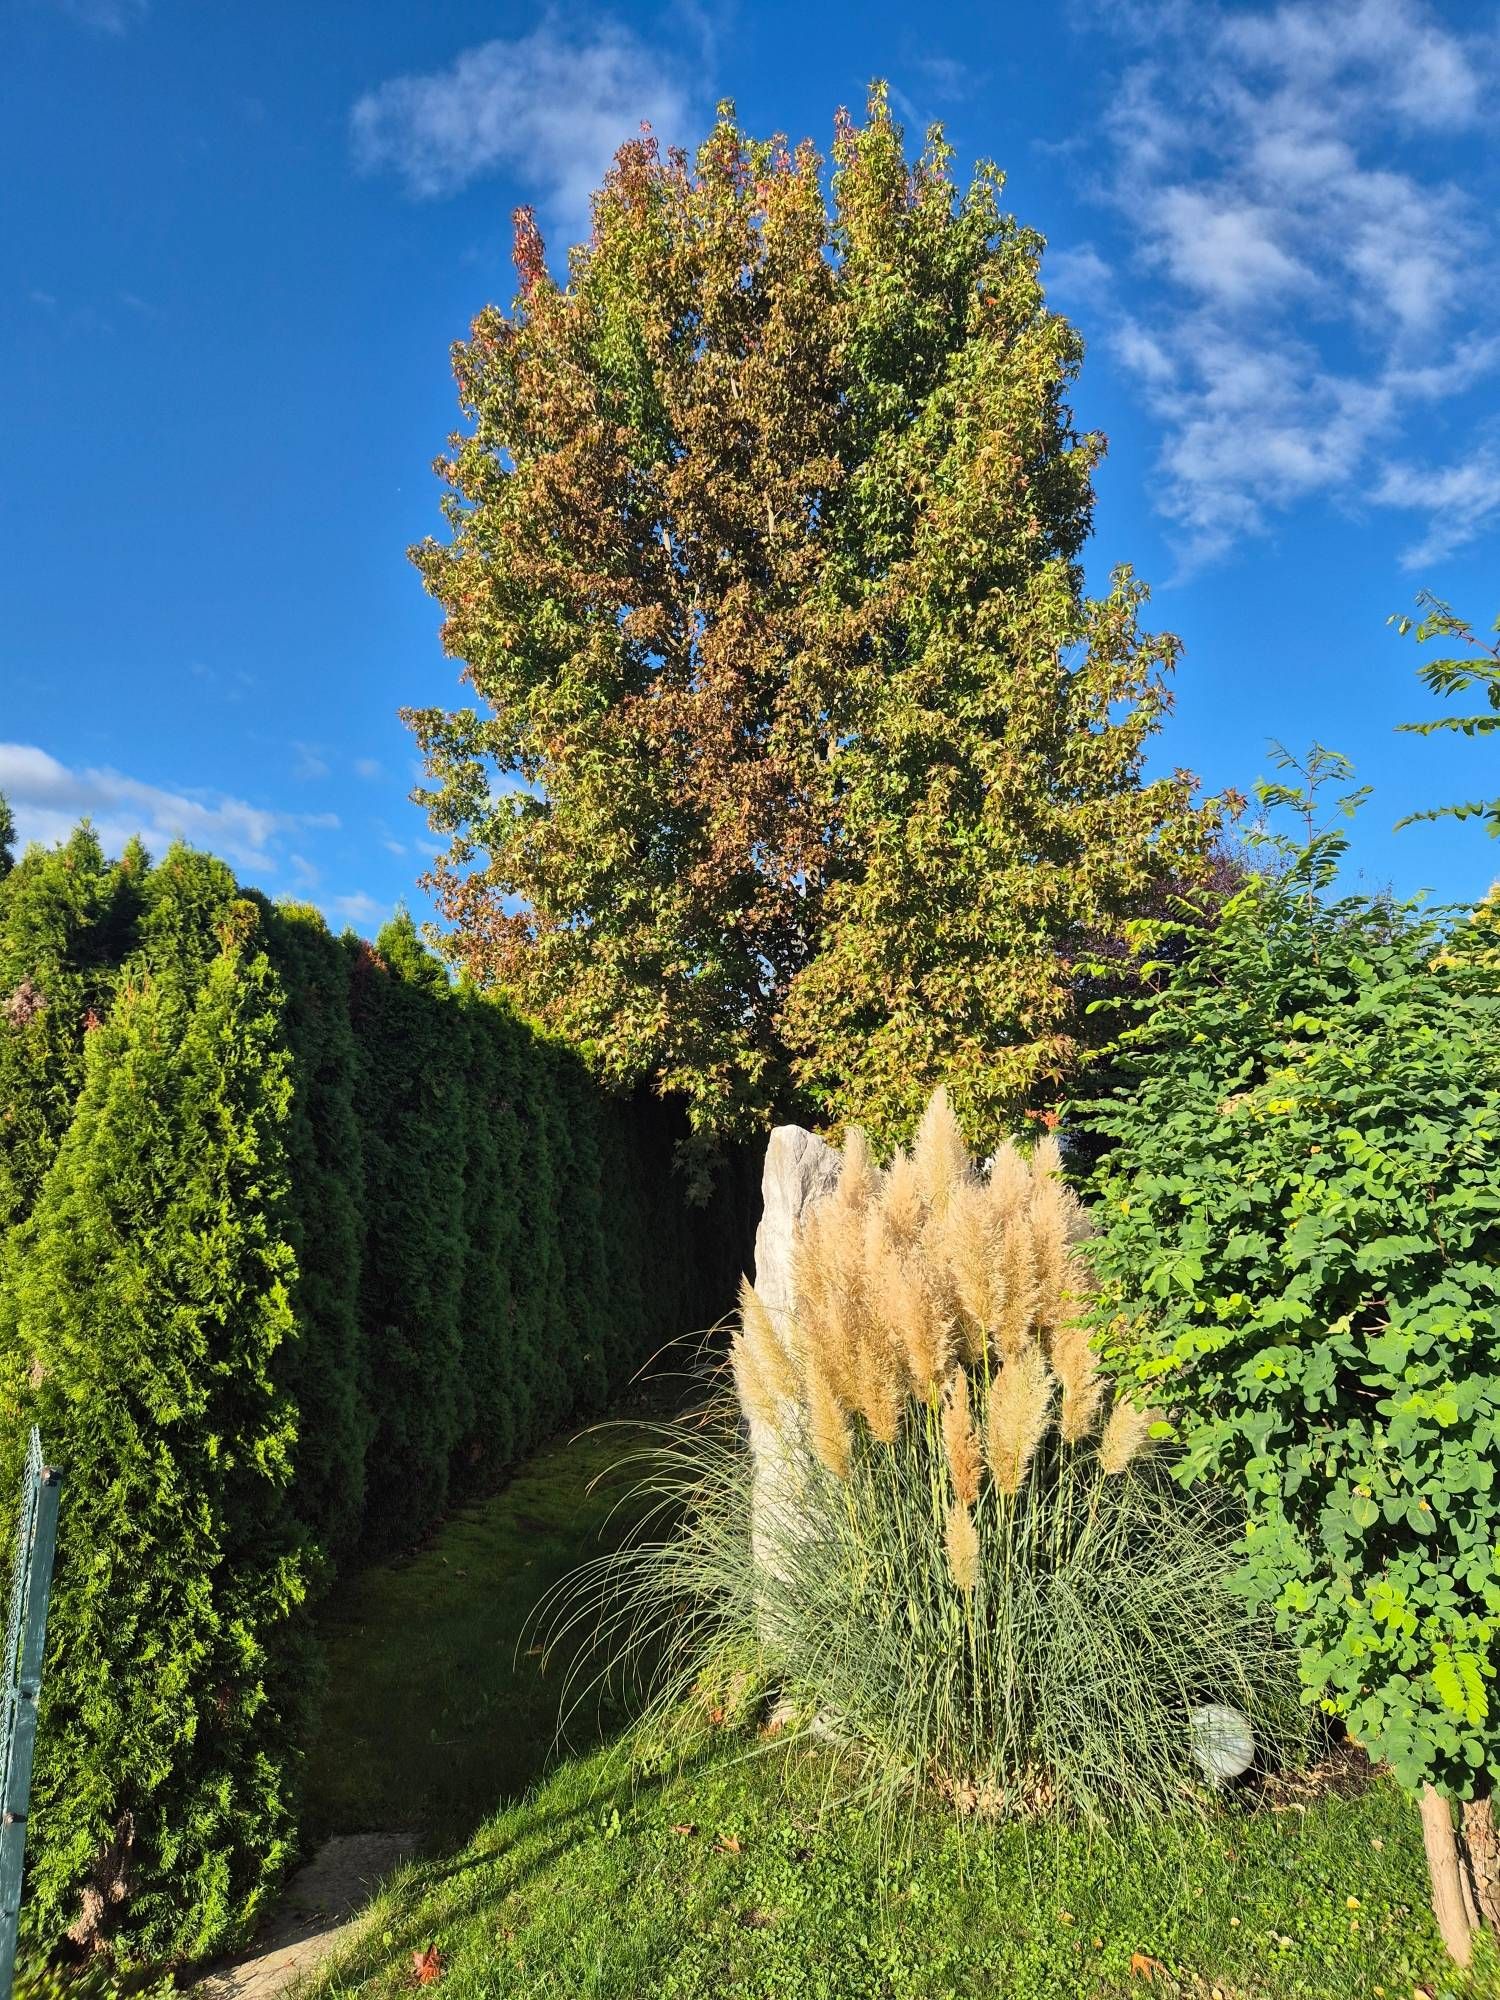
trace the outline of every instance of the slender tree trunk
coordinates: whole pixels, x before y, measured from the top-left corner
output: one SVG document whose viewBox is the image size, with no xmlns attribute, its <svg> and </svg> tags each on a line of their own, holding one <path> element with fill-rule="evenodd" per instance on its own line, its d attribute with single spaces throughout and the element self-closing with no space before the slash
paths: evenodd
<svg viewBox="0 0 1500 2000">
<path fill-rule="evenodd" d="M 1465 1802 L 1462 1813 L 1462 1835 L 1475 1921 L 1495 1933 L 1500 1933 L 1500 1831 L 1495 1822 L 1492 1797 L 1487 1795 Z"/>
<path fill-rule="evenodd" d="M 1433 1909 L 1445 1947 L 1458 1966 L 1467 1967 L 1472 1955 L 1471 1902 L 1464 1879 L 1464 1871 L 1449 1801 L 1430 1785 L 1425 1785 L 1419 1803 L 1430 1878 Z"/>
</svg>

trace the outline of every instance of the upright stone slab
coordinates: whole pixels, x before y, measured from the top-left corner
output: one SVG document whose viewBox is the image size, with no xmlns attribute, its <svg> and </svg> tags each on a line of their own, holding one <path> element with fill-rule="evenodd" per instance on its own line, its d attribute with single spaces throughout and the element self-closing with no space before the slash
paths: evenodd
<svg viewBox="0 0 1500 2000">
<path fill-rule="evenodd" d="M 841 1155 L 815 1134 L 791 1124 L 774 1128 L 768 1141 L 762 1183 L 763 1208 L 755 1239 L 755 1288 L 779 1329 L 794 1308 L 792 1256 L 795 1231 L 805 1212 L 835 1189 L 841 1167 Z"/>
<path fill-rule="evenodd" d="M 763 1208 L 756 1236 L 754 1284 L 779 1338 L 790 1348 L 791 1317 L 794 1310 L 793 1251 L 796 1230 L 806 1212 L 836 1188 L 842 1156 L 811 1131 L 791 1125 L 774 1128 L 768 1143 L 762 1182 Z M 777 1548 L 797 1533 L 797 1508 L 788 1475 L 792 1466 L 787 1447 L 801 1421 L 797 1404 L 784 1399 L 778 1424 L 750 1418 L 750 1444 L 755 1463 L 752 1502 L 752 1553 L 758 1568 L 778 1575 Z"/>
</svg>

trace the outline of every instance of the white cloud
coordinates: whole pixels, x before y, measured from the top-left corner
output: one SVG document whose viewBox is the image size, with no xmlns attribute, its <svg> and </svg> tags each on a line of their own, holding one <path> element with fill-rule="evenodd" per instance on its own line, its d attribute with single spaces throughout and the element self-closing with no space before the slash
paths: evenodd
<svg viewBox="0 0 1500 2000">
<path fill-rule="evenodd" d="M 968 63 L 944 54 L 927 54 L 917 57 L 916 67 L 932 91 L 939 96 L 955 100 L 971 96 L 979 79 Z"/>
<path fill-rule="evenodd" d="M 1106 341 L 1163 427 L 1158 507 L 1178 527 L 1185 566 L 1218 557 L 1244 536 L 1267 532 L 1280 511 L 1316 494 L 1346 504 L 1366 499 L 1410 418 L 1439 398 L 1457 395 L 1500 362 L 1500 343 L 1482 331 L 1494 318 L 1496 227 L 1479 202 L 1432 165 L 1428 139 L 1475 127 L 1500 64 L 1500 44 L 1455 32 L 1425 0 L 1290 0 L 1278 7 L 1231 11 L 1202 0 L 1131 0 L 1106 18 L 1139 44 L 1105 121 L 1110 163 L 1099 191 L 1124 229 L 1126 257 L 1147 284 L 1128 286 L 1091 247 L 1063 284 L 1083 273 L 1104 316 Z"/>
<path fill-rule="evenodd" d="M 383 767 L 379 760 L 372 758 L 360 758 L 355 761 L 354 768 L 356 774 L 363 779 L 373 781 L 381 779 L 384 775 Z"/>
<path fill-rule="evenodd" d="M 296 753 L 296 759 L 291 774 L 299 780 L 308 781 L 324 778 L 330 775 L 330 767 L 318 746 L 295 740 L 291 746 Z"/>
<path fill-rule="evenodd" d="M 74 769 L 34 745 L 0 742 L 0 788 L 13 810 L 20 844 L 64 840 L 83 816 L 90 816 L 107 851 L 117 854 L 130 838 L 139 834 L 156 854 L 178 839 L 225 856 L 239 871 L 258 877 L 275 874 L 280 866 L 279 843 L 297 828 L 336 828 L 339 820 L 332 814 L 292 815 L 257 807 L 226 794 L 207 791 L 177 792 L 141 781 L 106 767 Z"/>
<path fill-rule="evenodd" d="M 1045 274 L 1048 293 L 1088 307 L 1109 297 L 1112 276 L 1111 268 L 1091 243 L 1048 250 L 1045 262 Z"/>
<path fill-rule="evenodd" d="M 1463 44 L 1418 0 L 1293 0 L 1268 12 L 1228 18 L 1222 27 L 1225 46 L 1247 62 L 1297 84 L 1300 91 L 1321 95 L 1378 90 L 1410 125 L 1448 130 L 1473 124 L 1481 107 L 1480 83 Z"/>
<path fill-rule="evenodd" d="M 1249 306 L 1307 287 L 1311 273 L 1276 241 L 1280 221 L 1267 205 L 1224 197 L 1221 193 L 1177 185 L 1160 190 L 1148 210 L 1149 250 L 1181 285 L 1230 308 Z"/>
<path fill-rule="evenodd" d="M 681 138 L 688 116 L 689 93 L 672 65 L 628 31 L 604 20 L 582 35 L 551 14 L 530 34 L 514 40 L 496 39 L 462 52 L 445 70 L 395 77 L 359 98 L 350 117 L 355 162 L 362 171 L 394 170 L 414 197 L 430 199 L 452 194 L 484 176 L 504 169 L 537 191 L 548 214 L 575 228 L 587 220 L 589 198 L 617 147 L 648 121 L 664 138 Z"/>
<path fill-rule="evenodd" d="M 333 897 L 326 906 L 335 914 L 354 926 L 378 927 L 389 914 L 388 906 L 381 904 L 363 891 Z"/>
<path fill-rule="evenodd" d="M 1377 505 L 1428 514 L 1426 533 L 1402 552 L 1402 566 L 1412 571 L 1426 568 L 1474 541 L 1500 514 L 1500 454 L 1489 448 L 1462 463 L 1444 468 L 1419 467 L 1408 463 L 1389 463 L 1372 497 Z"/>
</svg>

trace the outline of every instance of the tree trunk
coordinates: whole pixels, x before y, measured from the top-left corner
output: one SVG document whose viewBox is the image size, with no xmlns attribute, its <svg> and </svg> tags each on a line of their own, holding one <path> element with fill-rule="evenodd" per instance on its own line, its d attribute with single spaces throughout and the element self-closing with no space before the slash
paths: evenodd
<svg viewBox="0 0 1500 2000">
<path fill-rule="evenodd" d="M 1500 1933 L 1500 1829 L 1496 1826 L 1492 1798 L 1488 1795 L 1465 1802 L 1462 1813 L 1462 1833 L 1476 1922 L 1480 1922 L 1493 1933 Z"/>
<path fill-rule="evenodd" d="M 1430 1784 L 1423 1787 L 1420 1809 L 1431 1886 L 1432 1906 L 1445 1947 L 1458 1966 L 1467 1967 L 1472 1955 L 1472 1925 L 1461 1857 L 1449 1801 Z"/>
</svg>

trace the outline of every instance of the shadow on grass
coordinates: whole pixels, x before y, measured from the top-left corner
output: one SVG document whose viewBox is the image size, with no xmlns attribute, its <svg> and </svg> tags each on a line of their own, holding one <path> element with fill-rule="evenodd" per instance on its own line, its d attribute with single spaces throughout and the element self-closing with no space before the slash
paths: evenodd
<svg viewBox="0 0 1500 2000">
<path fill-rule="evenodd" d="M 530 1791 L 560 1755 L 589 1749 L 619 1733 L 627 1718 L 618 1703 L 590 1698 L 570 1711 L 566 1743 L 558 1742 L 563 1666 L 542 1660 L 528 1621 L 547 1590 L 578 1565 L 620 1542 L 631 1516 L 622 1500 L 632 1481 L 612 1471 L 645 1434 L 631 1427 L 610 1426 L 538 1453 L 499 1494 L 461 1509 L 416 1551 L 366 1571 L 335 1590 L 319 1617 L 328 1681 L 305 1773 L 304 1830 L 309 1847 L 336 1834 L 406 1828 L 430 1856 L 461 1846 L 483 1822 Z"/>
</svg>

